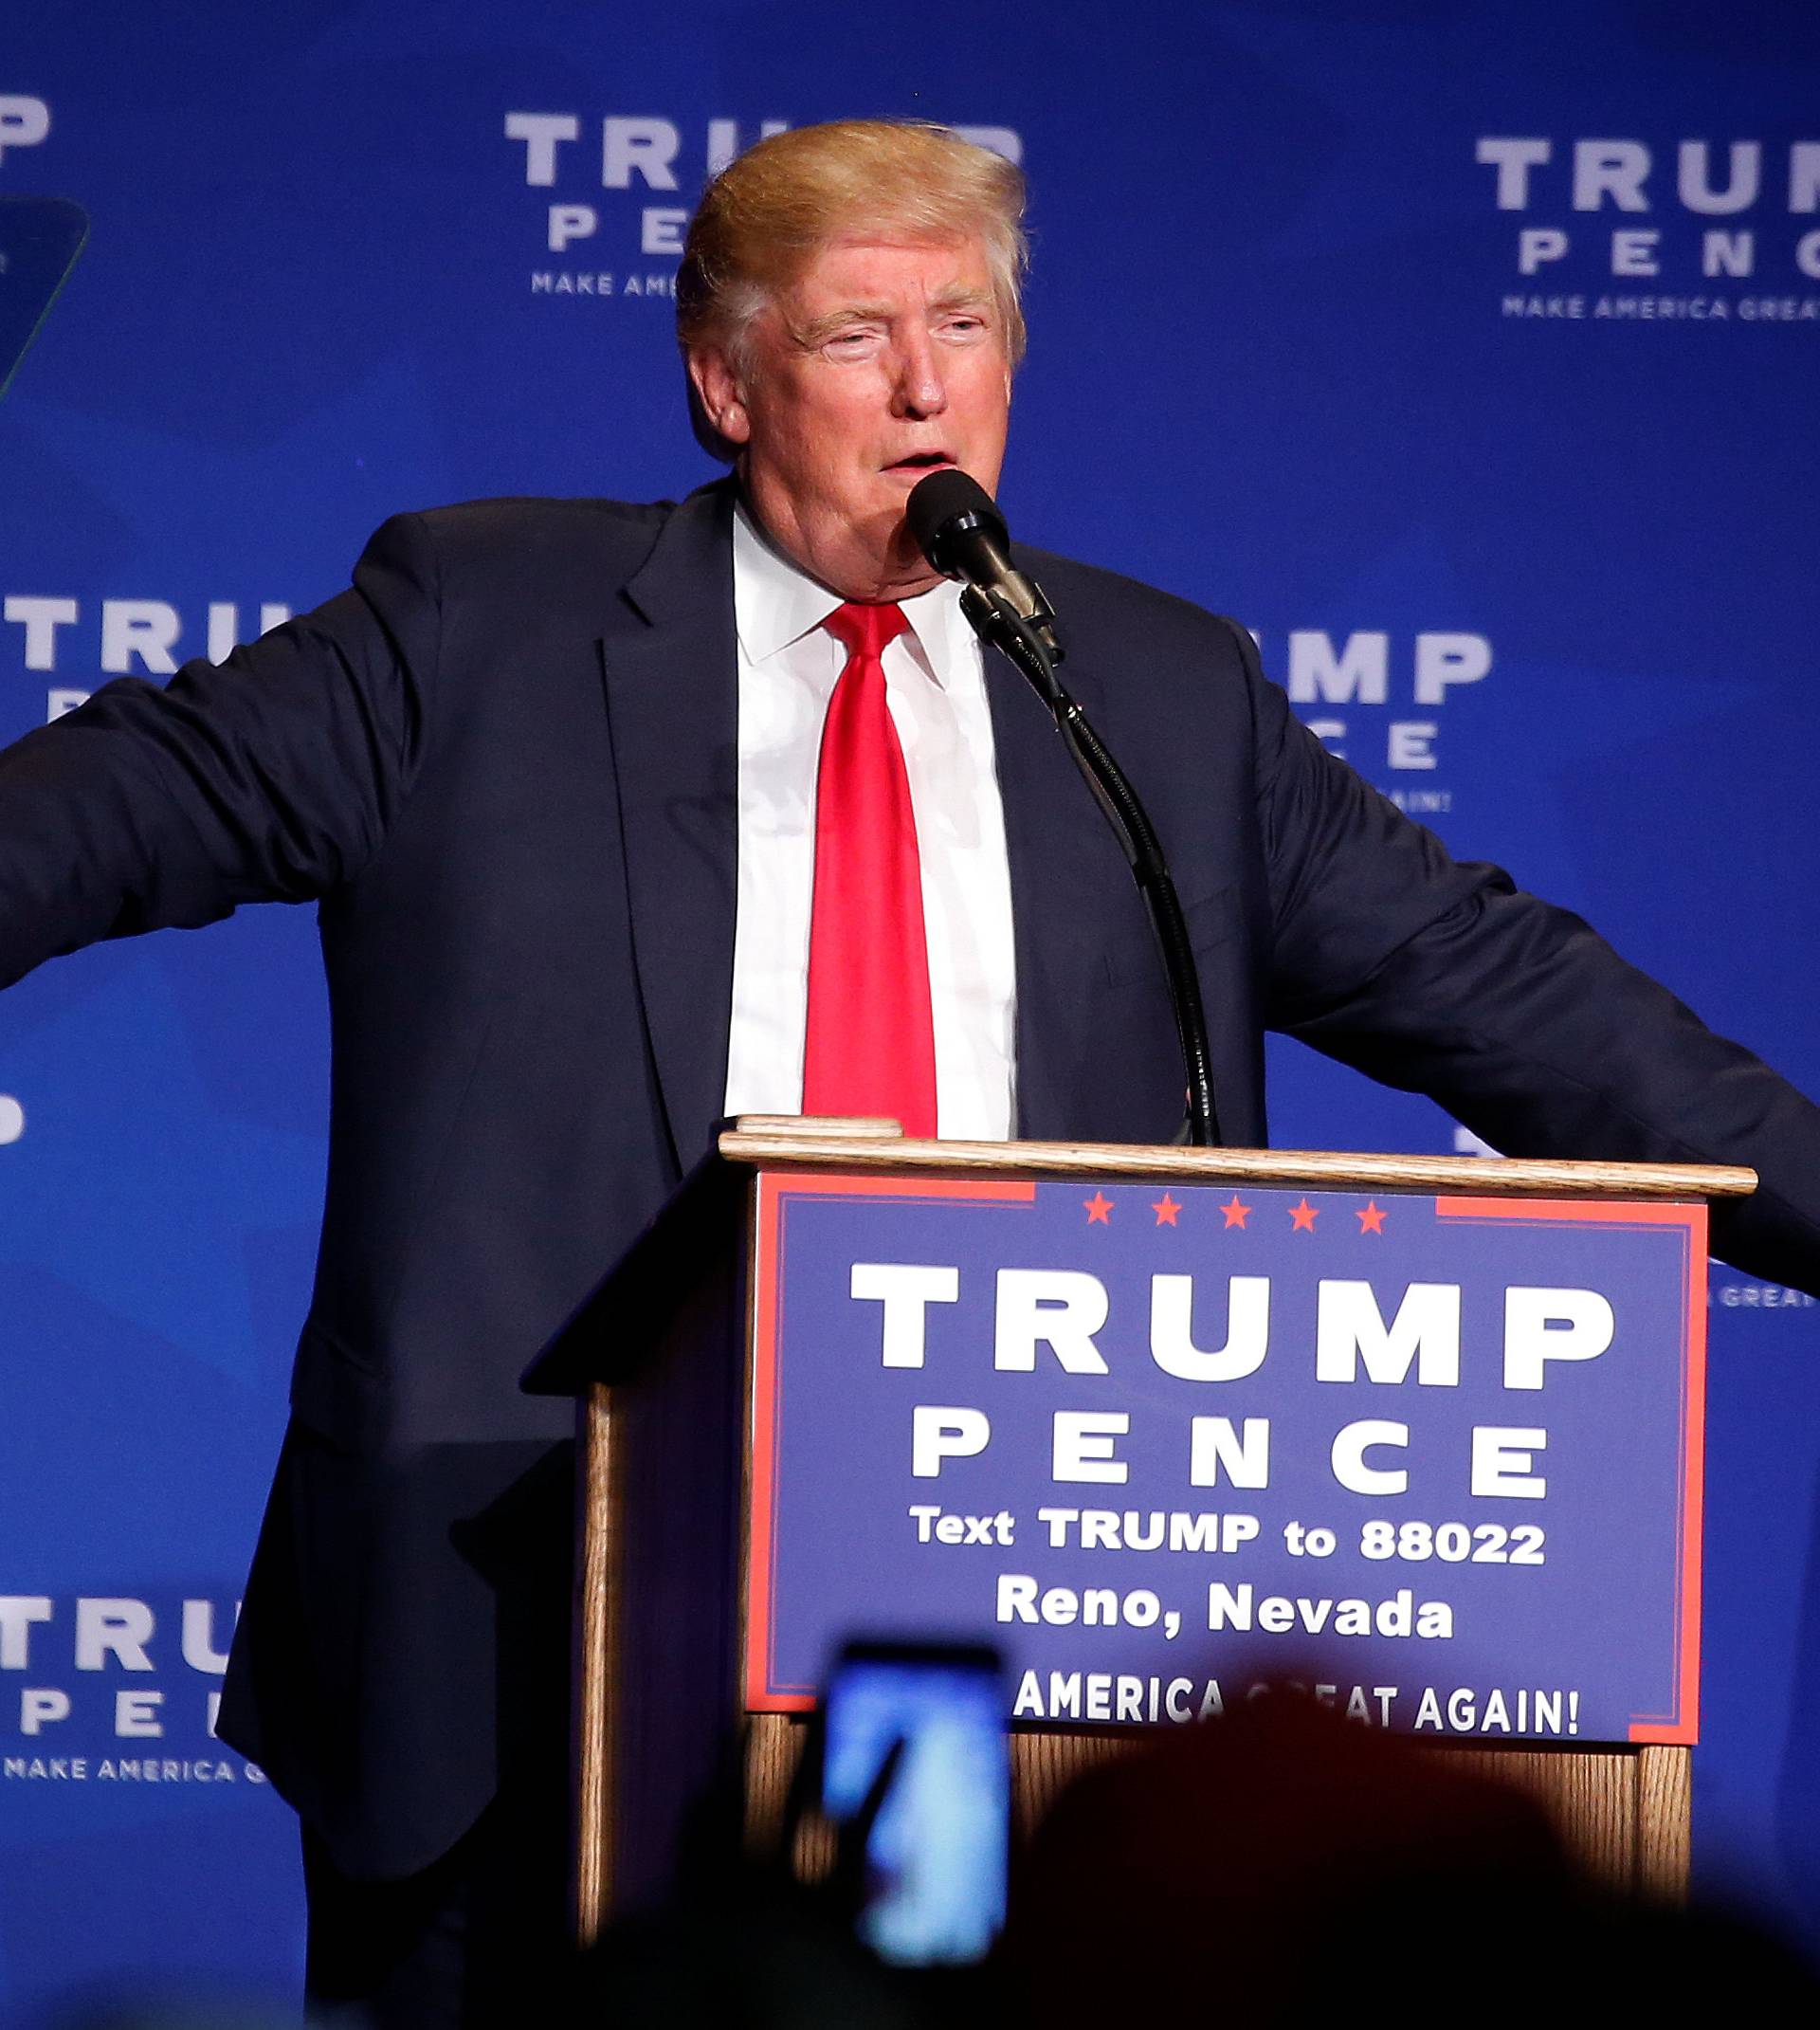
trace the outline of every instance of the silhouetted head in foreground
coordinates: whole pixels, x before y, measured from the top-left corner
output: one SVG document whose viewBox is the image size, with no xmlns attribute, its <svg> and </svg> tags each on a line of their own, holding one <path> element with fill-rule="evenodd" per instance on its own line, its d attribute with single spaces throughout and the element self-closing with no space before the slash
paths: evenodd
<svg viewBox="0 0 1820 2030">
<path fill-rule="evenodd" d="M 1624 1899 L 1574 1867 L 1541 1804 L 1474 1767 L 1468 1756 L 1345 1722 L 1306 1698 L 1278 1689 L 1209 1724 L 1185 1729 L 1078 1777 L 1041 1823 L 1015 1878 L 1006 1956 L 1031 2021 L 1051 2030 L 1118 2020 L 1299 2026 L 1345 2021 L 1535 2023 L 1541 2015 L 1574 2021 L 1656 2003 L 1676 2012 L 1703 1998 L 1811 2011 L 1820 1991 L 1799 1963 L 1747 1929 Z"/>
</svg>

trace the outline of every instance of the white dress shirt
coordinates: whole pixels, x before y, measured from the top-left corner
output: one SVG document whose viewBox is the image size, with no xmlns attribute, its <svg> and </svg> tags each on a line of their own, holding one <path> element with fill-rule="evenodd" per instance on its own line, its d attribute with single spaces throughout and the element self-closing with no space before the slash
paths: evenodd
<svg viewBox="0 0 1820 2030">
<path fill-rule="evenodd" d="M 1008 1139 L 1014 1118 L 1014 970 L 1009 868 L 979 646 L 959 610 L 959 588 L 948 582 L 900 603 L 909 628 L 883 651 L 887 703 L 902 750 L 917 829 L 932 1004 L 939 1135 L 947 1139 Z M 738 799 L 737 903 L 726 1112 L 795 1114 L 802 1108 L 817 772 L 824 717 L 847 652 L 821 625 L 842 601 L 787 560 L 758 534 L 741 507 L 736 517 L 732 563 L 737 651 Z"/>
</svg>

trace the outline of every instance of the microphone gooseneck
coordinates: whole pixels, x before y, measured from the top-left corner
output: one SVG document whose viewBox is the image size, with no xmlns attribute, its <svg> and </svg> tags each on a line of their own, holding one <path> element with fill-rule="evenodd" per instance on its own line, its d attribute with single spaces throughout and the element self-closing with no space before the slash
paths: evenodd
<svg viewBox="0 0 1820 2030">
<path fill-rule="evenodd" d="M 1076 764 L 1111 826 L 1146 902 L 1163 959 L 1187 1081 L 1187 1139 L 1196 1145 L 1216 1146 L 1221 1141 L 1212 1089 L 1210 1049 L 1198 979 L 1181 909 L 1154 825 L 1126 777 L 1055 672 L 1065 654 L 1055 629 L 1056 614 L 1039 587 L 1010 562 L 1008 524 L 989 494 L 970 475 L 951 466 L 935 472 L 913 487 L 906 505 L 907 524 L 933 568 L 964 585 L 961 608 L 981 640 L 998 649 L 1027 678 L 1049 711 Z"/>
</svg>

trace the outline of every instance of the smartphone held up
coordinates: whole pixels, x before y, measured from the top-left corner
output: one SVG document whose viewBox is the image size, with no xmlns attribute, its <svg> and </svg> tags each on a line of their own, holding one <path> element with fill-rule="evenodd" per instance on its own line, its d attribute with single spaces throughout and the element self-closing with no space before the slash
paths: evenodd
<svg viewBox="0 0 1820 2030">
<path fill-rule="evenodd" d="M 964 1966 L 984 1959 L 1004 1923 L 1010 1835 L 1010 1773 L 999 1658 L 989 1646 L 853 1640 L 844 1647 L 830 1675 L 823 1707 L 823 1808 L 834 1822 L 850 1825 L 872 1800 L 876 1809 L 865 1838 L 865 1892 L 858 1922 L 859 1936 L 883 1959 L 900 1966 Z M 897 1745 L 902 1744 L 880 1800 L 873 1793 Z"/>
</svg>

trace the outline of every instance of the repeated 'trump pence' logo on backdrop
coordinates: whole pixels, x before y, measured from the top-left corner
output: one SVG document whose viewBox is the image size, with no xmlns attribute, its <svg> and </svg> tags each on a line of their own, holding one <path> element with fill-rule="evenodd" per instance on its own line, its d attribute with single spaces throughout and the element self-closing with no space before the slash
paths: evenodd
<svg viewBox="0 0 1820 2030">
<path fill-rule="evenodd" d="M 1521 287 L 1501 299 L 1504 317 L 1812 324 L 1820 330 L 1820 295 L 1807 287 L 1820 273 L 1820 140 L 1587 137 L 1479 137 L 1474 149 L 1499 213 L 1511 214 L 1510 270 Z"/>
<path fill-rule="evenodd" d="M 658 117 L 608 116 L 595 119 L 573 112 L 510 111 L 503 116 L 503 137 L 518 147 L 525 187 L 541 193 L 538 225 L 541 251 L 561 261 L 531 270 L 532 293 L 606 299 L 670 297 L 693 202 L 701 186 L 755 139 L 787 130 L 791 122 L 773 118 L 752 122 L 723 117 L 692 123 Z M 1022 158 L 1022 137 L 1008 126 L 959 126 L 956 132 L 1017 162 Z"/>
<path fill-rule="evenodd" d="M 43 143 L 50 132 L 50 111 L 47 102 L 34 96 L 0 93 L 0 165 L 4 165 L 8 150 L 35 147 Z"/>
</svg>

